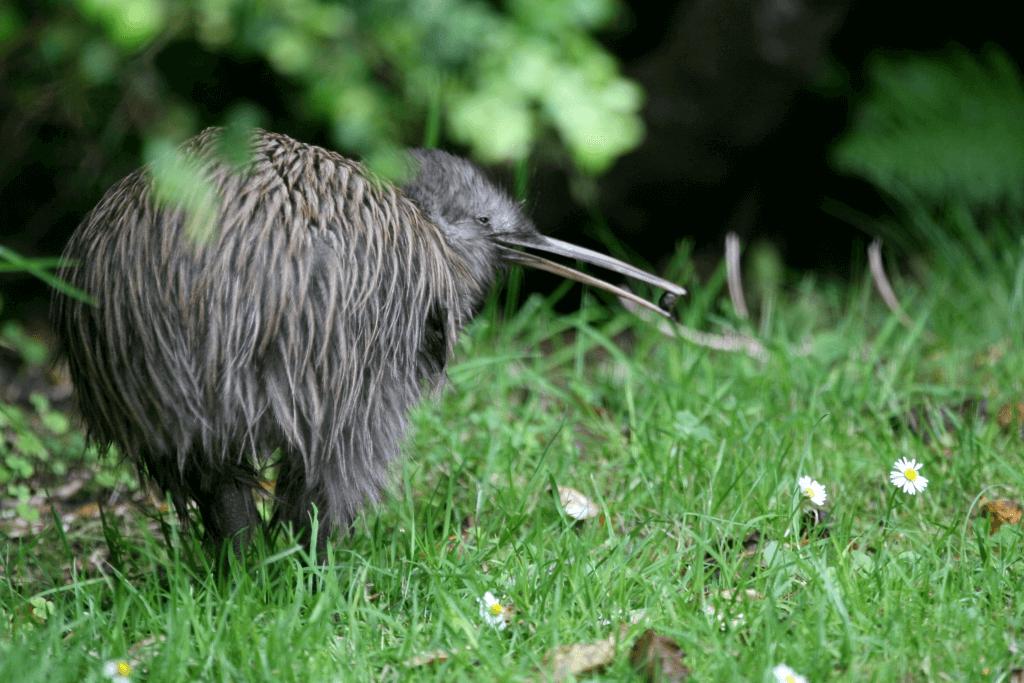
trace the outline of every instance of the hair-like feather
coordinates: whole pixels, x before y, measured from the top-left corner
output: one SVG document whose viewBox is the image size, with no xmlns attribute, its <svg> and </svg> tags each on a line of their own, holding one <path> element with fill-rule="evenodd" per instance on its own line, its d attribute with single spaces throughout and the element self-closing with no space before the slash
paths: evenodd
<svg viewBox="0 0 1024 683">
<path fill-rule="evenodd" d="M 599 253 L 541 235 L 513 201 L 470 162 L 438 150 L 412 150 L 410 180 L 399 189 L 377 181 L 357 162 L 282 135 L 257 130 L 251 135 L 250 162 L 241 169 L 218 158 L 219 130 L 210 128 L 184 144 L 180 152 L 206 183 L 180 206 L 156 194 L 152 169 L 141 168 L 113 186 L 77 229 L 65 250 L 61 277 L 96 298 L 95 306 L 55 293 L 51 319 L 77 391 L 78 404 L 91 440 L 103 447 L 115 445 L 170 495 L 183 521 L 194 502 L 212 541 L 235 537 L 237 547 L 259 522 L 253 494 L 260 469 L 279 451 L 274 517 L 308 535 L 312 506 L 320 510 L 320 543 L 334 529 L 345 529 L 364 504 L 379 498 L 404 435 L 408 414 L 426 387 L 439 385 L 459 331 L 468 322 L 502 263 L 510 262 L 546 270 L 600 288 L 657 311 L 653 304 L 613 285 L 520 249 L 532 249 L 583 260 L 666 289 L 675 298 L 683 288 Z"/>
<path fill-rule="evenodd" d="M 169 493 L 183 518 L 191 500 L 197 503 L 209 535 L 218 540 L 258 523 L 251 491 L 258 472 L 275 450 L 281 451 L 275 518 L 307 528 L 311 504 L 317 505 L 323 530 L 346 527 L 364 504 L 378 498 L 388 479 L 388 464 L 398 453 L 409 413 L 426 386 L 439 382 L 458 333 L 493 278 L 496 266 L 487 255 L 453 247 L 443 229 L 423 207 L 400 190 L 372 180 L 360 163 L 282 135 L 257 130 L 252 136 L 251 163 L 242 171 L 217 158 L 218 130 L 208 129 L 182 146 L 217 197 L 216 216 L 207 240 L 189 237 L 187 210 L 156 201 L 149 168 L 137 170 L 112 187 L 78 228 L 66 248 L 62 278 L 96 297 L 96 307 L 56 294 L 51 316 L 78 395 L 78 405 L 92 439 L 102 446 L 116 445 Z M 459 159 L 457 170 L 475 183 L 483 180 Z M 477 191 L 505 196 L 487 183 Z"/>
</svg>

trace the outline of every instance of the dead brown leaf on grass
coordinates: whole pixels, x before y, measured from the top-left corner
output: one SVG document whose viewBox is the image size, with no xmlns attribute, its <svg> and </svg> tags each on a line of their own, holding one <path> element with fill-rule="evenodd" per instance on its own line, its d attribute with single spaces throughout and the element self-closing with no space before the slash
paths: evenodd
<svg viewBox="0 0 1024 683">
<path fill-rule="evenodd" d="M 602 640 L 586 643 L 578 643 L 562 646 L 550 653 L 545 661 L 548 675 L 540 680 L 563 681 L 575 676 L 598 671 L 608 666 L 614 659 L 619 641 L 625 636 L 627 627 L 623 625 L 618 632 Z"/>
<path fill-rule="evenodd" d="M 647 629 L 637 640 L 631 649 L 630 660 L 634 668 L 643 675 L 646 681 L 676 683 L 686 680 L 690 674 L 690 670 L 684 663 L 685 654 L 675 641 L 657 633 L 652 629 Z"/>
<path fill-rule="evenodd" d="M 997 412 L 997 422 L 1000 428 L 1005 431 L 1014 431 L 1020 435 L 1024 436 L 1024 402 L 1015 402 L 1002 405 Z"/>
<path fill-rule="evenodd" d="M 626 616 L 626 622 L 620 624 L 616 631 L 604 639 L 586 643 L 578 643 L 562 646 L 549 653 L 545 658 L 545 671 L 539 679 L 545 681 L 561 681 L 573 676 L 600 671 L 609 665 L 614 659 L 618 644 L 627 637 L 630 625 L 635 625 L 645 618 L 645 611 L 641 609 L 631 610 Z M 605 624 L 610 623 L 602 619 L 601 623 Z"/>
<path fill-rule="evenodd" d="M 1004 524 L 1020 524 L 1024 510 L 1018 502 L 1007 499 L 990 500 L 982 499 L 980 506 L 981 513 L 989 518 L 990 528 L 990 533 L 995 533 Z"/>
</svg>

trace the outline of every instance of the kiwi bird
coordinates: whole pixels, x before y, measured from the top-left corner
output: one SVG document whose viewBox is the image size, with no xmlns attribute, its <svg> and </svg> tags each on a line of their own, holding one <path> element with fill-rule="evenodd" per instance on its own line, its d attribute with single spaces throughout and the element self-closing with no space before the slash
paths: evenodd
<svg viewBox="0 0 1024 683">
<path fill-rule="evenodd" d="M 629 291 L 530 252 L 539 251 L 588 262 L 664 289 L 669 300 L 685 292 L 681 287 L 602 254 L 541 235 L 515 202 L 468 160 L 437 150 L 411 150 L 409 178 L 395 186 L 375 180 L 360 163 L 280 134 L 253 130 L 248 164 L 239 169 L 217 155 L 220 131 L 210 128 L 185 143 L 179 151 L 193 163 L 216 198 L 206 239 L 196 239 L 189 227 L 189 208 L 159 200 L 150 168 L 138 169 L 111 187 L 75 231 L 65 250 L 61 278 L 95 298 L 88 304 L 56 292 L 51 308 L 52 322 L 76 390 L 77 403 L 91 441 L 102 447 L 115 446 L 168 496 L 186 524 L 194 505 L 209 540 L 245 539 L 261 524 L 254 494 L 262 467 L 277 467 L 272 523 L 288 524 L 308 537 L 316 507 L 320 544 L 332 530 L 346 530 L 362 506 L 379 499 L 387 484 L 390 464 L 399 453 L 410 410 L 426 390 L 442 382 L 455 342 L 505 263 L 540 268 L 625 297 L 661 314 L 666 312 Z"/>
</svg>

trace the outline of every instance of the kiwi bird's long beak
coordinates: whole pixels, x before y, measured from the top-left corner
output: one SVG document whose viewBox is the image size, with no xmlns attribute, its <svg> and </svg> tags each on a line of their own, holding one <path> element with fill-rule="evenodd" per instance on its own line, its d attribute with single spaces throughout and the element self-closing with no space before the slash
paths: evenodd
<svg viewBox="0 0 1024 683">
<path fill-rule="evenodd" d="M 604 254 L 571 243 L 540 235 L 531 235 L 527 237 L 502 235 L 498 240 L 501 244 L 500 255 L 506 261 L 552 273 L 608 292 L 628 300 L 666 317 L 670 317 L 671 304 L 678 296 L 686 295 L 686 290 L 680 286 Z M 663 307 L 658 306 L 627 290 L 554 261 L 510 247 L 523 247 L 567 257 L 591 264 L 664 289 L 667 293 L 662 299 Z"/>
</svg>

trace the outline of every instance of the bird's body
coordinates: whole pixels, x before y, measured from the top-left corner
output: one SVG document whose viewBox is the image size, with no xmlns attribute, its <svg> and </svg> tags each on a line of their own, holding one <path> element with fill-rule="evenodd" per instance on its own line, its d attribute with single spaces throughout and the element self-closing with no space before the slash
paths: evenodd
<svg viewBox="0 0 1024 683">
<path fill-rule="evenodd" d="M 409 412 L 425 390 L 441 381 L 456 338 L 496 276 L 500 250 L 491 233 L 518 235 L 534 230 L 512 201 L 486 181 L 472 164 L 441 152 L 416 152 L 420 171 L 403 190 L 373 180 L 360 164 L 324 149 L 261 130 L 253 133 L 250 162 L 242 171 L 217 157 L 218 131 L 211 129 L 190 140 L 181 150 L 199 169 L 218 200 L 208 236 L 196 238 L 189 232 L 189 209 L 157 201 L 148 169 L 136 171 L 112 187 L 76 231 L 65 251 L 64 279 L 95 297 L 96 306 L 56 294 L 51 316 L 78 394 L 78 405 L 93 441 L 118 447 L 171 496 L 180 514 L 195 502 L 209 536 L 219 541 L 260 523 L 252 493 L 262 467 L 279 453 L 275 519 L 307 530 L 312 504 L 318 509 L 322 532 L 346 527 L 364 504 L 378 498 L 388 480 L 388 464 L 398 454 Z M 470 225 L 491 224 L 488 235 L 474 233 Z M 468 204 L 453 212 L 451 202 Z"/>
</svg>

